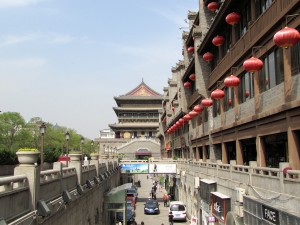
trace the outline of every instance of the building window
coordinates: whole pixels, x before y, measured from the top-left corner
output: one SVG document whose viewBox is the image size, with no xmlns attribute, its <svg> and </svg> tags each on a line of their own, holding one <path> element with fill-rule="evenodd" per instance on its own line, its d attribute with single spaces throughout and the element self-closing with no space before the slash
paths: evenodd
<svg viewBox="0 0 300 225">
<path fill-rule="evenodd" d="M 271 5 L 274 0 L 258 0 L 257 3 L 257 17 L 258 17 L 266 11 Z"/>
<path fill-rule="evenodd" d="M 234 92 L 233 88 L 225 88 L 225 93 L 224 108 L 225 111 L 229 111 L 228 110 L 233 108 L 234 104 Z"/>
<path fill-rule="evenodd" d="M 213 102 L 213 117 L 218 117 L 216 116 L 220 115 L 221 111 L 220 107 L 221 103 L 220 105 L 220 100 L 216 100 L 214 101 Z"/>
<path fill-rule="evenodd" d="M 241 18 L 238 28 L 239 38 L 243 36 L 247 31 L 249 26 L 249 22 L 251 21 L 251 3 L 247 1 L 242 10 L 241 14 Z"/>
<path fill-rule="evenodd" d="M 291 72 L 293 76 L 296 75 L 300 74 L 300 42 L 298 42 L 295 46 L 291 47 L 291 70 L 292 70 Z"/>
<path fill-rule="evenodd" d="M 254 82 L 253 75 L 248 72 L 245 72 L 241 77 L 241 85 L 239 85 L 239 103 L 242 103 L 248 100 L 254 96 Z"/>
<path fill-rule="evenodd" d="M 262 69 L 259 73 L 259 78 L 260 92 L 263 92 L 272 88 L 284 81 L 283 60 L 283 53 L 281 48 L 279 48 L 269 54 L 268 56 L 263 59 L 264 65 Z"/>
</svg>

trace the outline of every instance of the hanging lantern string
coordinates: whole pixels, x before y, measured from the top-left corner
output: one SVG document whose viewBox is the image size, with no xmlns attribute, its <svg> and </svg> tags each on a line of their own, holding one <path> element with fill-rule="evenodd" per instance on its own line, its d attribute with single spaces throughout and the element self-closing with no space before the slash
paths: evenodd
<svg viewBox="0 0 300 225">
<path fill-rule="evenodd" d="M 285 23 L 286 28 L 288 24 L 291 20 L 300 15 L 300 14 L 290 14 L 292 15 L 287 15 L 285 19 L 286 19 L 285 22 Z"/>
<path fill-rule="evenodd" d="M 266 47 L 264 46 L 255 46 L 253 47 L 252 48 L 252 56 L 254 56 L 254 54 L 258 51 L 256 50 L 261 50 L 259 49 Z"/>
</svg>

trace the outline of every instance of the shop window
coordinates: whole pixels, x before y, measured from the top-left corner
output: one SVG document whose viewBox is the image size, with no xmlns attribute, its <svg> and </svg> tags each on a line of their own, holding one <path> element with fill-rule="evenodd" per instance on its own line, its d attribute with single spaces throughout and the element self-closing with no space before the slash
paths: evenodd
<svg viewBox="0 0 300 225">
<path fill-rule="evenodd" d="M 298 42 L 295 46 L 291 47 L 291 70 L 292 70 L 291 72 L 293 76 L 296 75 L 300 74 L 300 42 Z"/>
<path fill-rule="evenodd" d="M 248 139 L 240 140 L 242 150 L 243 154 L 244 165 L 246 165 L 248 166 L 250 161 L 257 161 L 256 141 L 256 138 L 252 138 Z"/>
<path fill-rule="evenodd" d="M 210 159 L 210 146 L 205 146 L 205 150 L 206 158 L 209 159 Z"/>
<path fill-rule="evenodd" d="M 226 142 L 226 150 L 229 163 L 230 161 L 231 160 L 236 160 L 236 145 L 235 141 L 231 141 L 233 142 Z"/>
<path fill-rule="evenodd" d="M 285 132 L 286 133 L 282 133 L 270 135 L 266 136 L 263 138 L 265 146 L 266 162 L 266 166 L 269 167 L 275 168 L 279 168 L 279 163 L 282 162 L 287 162 L 288 160 L 288 150 L 287 133 Z"/>
<path fill-rule="evenodd" d="M 283 61 L 283 55 L 282 50 L 283 49 L 279 48 L 269 54 L 269 55 L 262 60 L 264 64 L 262 69 L 259 73 L 259 80 L 260 92 L 263 92 L 272 88 L 284 81 Z"/>
</svg>

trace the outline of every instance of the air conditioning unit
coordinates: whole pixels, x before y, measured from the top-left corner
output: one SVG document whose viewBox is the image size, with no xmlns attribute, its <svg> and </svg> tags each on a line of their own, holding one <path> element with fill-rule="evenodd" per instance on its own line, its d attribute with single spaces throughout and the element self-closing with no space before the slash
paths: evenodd
<svg viewBox="0 0 300 225">
<path fill-rule="evenodd" d="M 181 171 L 181 176 L 185 176 L 186 171 Z"/>
<path fill-rule="evenodd" d="M 236 201 L 242 203 L 243 203 L 243 195 L 245 195 L 245 189 L 241 188 L 235 188 L 236 197 Z"/>
<path fill-rule="evenodd" d="M 194 177 L 194 188 L 199 188 L 200 184 L 200 180 L 199 177 Z"/>
<path fill-rule="evenodd" d="M 234 211 L 239 217 L 243 217 L 243 205 L 241 203 L 235 202 L 234 205 Z"/>
</svg>

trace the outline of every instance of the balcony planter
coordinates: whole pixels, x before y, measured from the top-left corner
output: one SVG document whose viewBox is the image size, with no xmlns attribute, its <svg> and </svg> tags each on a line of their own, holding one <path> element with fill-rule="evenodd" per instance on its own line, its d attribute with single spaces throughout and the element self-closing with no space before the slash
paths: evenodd
<svg viewBox="0 0 300 225">
<path fill-rule="evenodd" d="M 23 148 L 25 149 L 19 149 L 16 153 L 16 154 L 18 158 L 19 163 L 22 164 L 31 165 L 37 163 L 40 153 L 37 149 Z"/>
<path fill-rule="evenodd" d="M 71 152 L 69 155 L 71 161 L 81 161 L 82 157 L 82 153 L 80 152 Z"/>
</svg>

